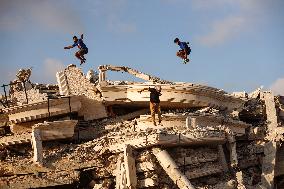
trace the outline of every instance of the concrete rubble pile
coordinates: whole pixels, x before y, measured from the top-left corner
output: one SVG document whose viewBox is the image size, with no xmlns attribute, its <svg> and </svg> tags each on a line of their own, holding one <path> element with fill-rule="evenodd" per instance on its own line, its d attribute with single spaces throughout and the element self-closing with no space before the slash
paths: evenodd
<svg viewBox="0 0 284 189">
<path fill-rule="evenodd" d="M 32 69 L 30 68 L 28 69 L 20 69 L 16 75 L 17 79 L 15 79 L 9 83 L 10 88 L 9 91 L 9 95 L 8 97 L 6 96 L 11 106 L 20 105 L 22 105 L 28 103 L 32 103 L 44 101 L 47 99 L 47 95 L 53 94 L 58 92 L 58 86 L 56 85 L 42 85 L 44 84 L 33 83 L 30 81 L 30 77 L 32 73 Z"/>
<path fill-rule="evenodd" d="M 21 70 L 18 75 L 17 86 L 11 85 L 9 94 L 1 98 L 2 107 L 0 113 L 0 188 L 63 188 L 124 189 L 128 188 L 189 189 L 263 189 L 284 188 L 284 96 L 275 96 L 269 91 L 257 90 L 249 94 L 245 92 L 237 92 L 230 94 L 215 88 L 192 83 L 170 82 L 143 73 L 128 67 L 105 65 L 99 67 L 99 73 L 90 70 L 86 76 L 76 65 L 71 65 L 56 74 L 58 85 L 33 84 L 29 80 L 32 71 Z M 155 86 L 160 85 L 162 89 L 161 103 L 162 113 L 162 123 L 154 127 L 148 110 L 149 102 L 149 92 L 138 93 L 141 89 Z M 126 72 L 146 81 L 145 82 L 113 81 L 107 80 L 106 74 L 107 70 Z"/>
</svg>

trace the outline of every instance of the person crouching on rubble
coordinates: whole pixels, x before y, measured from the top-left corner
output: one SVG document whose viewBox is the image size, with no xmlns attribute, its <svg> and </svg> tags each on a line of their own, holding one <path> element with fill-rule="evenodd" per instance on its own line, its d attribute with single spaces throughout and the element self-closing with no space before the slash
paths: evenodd
<svg viewBox="0 0 284 189">
<path fill-rule="evenodd" d="M 73 38 L 74 44 L 69 46 L 64 47 L 64 49 L 68 49 L 73 48 L 73 47 L 78 46 L 79 49 L 80 50 L 76 52 L 75 55 L 81 62 L 80 65 L 84 63 L 85 63 L 86 59 L 85 59 L 84 55 L 88 53 L 88 49 L 86 45 L 84 44 L 83 39 L 83 34 L 81 34 L 81 38 L 79 39 L 78 40 L 77 36 L 75 36 Z"/>
<path fill-rule="evenodd" d="M 161 116 L 160 101 L 159 96 L 161 96 L 161 86 L 155 86 L 155 88 L 145 88 L 137 92 L 139 92 L 140 93 L 146 90 L 150 91 L 150 107 L 151 115 L 153 122 L 153 123 L 156 127 L 155 116 L 156 112 L 158 114 L 159 124 L 161 124 Z"/>
</svg>

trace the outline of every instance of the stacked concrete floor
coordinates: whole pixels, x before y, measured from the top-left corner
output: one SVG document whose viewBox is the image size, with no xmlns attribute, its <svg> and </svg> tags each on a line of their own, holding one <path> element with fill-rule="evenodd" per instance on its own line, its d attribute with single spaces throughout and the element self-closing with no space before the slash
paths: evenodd
<svg viewBox="0 0 284 189">
<path fill-rule="evenodd" d="M 8 105 L 1 109 L 0 120 L 3 129 L 0 136 L 0 188 L 82 188 L 107 189 L 150 188 L 173 189 L 177 188 L 186 189 L 227 189 L 284 188 L 284 150 L 283 145 L 284 135 L 284 97 L 274 95 L 269 91 L 263 91 L 259 89 L 249 94 L 242 92 L 238 92 L 230 94 L 215 88 L 191 83 L 173 82 L 163 80 L 127 67 L 106 65 L 99 67 L 99 75 L 94 75 L 92 71 L 85 76 L 80 69 L 72 64 L 56 74 L 58 85 L 41 91 L 34 86 L 26 91 L 14 91 L 7 97 Z M 144 88 L 157 86 L 161 86 L 162 90 L 161 102 L 162 114 L 162 121 L 160 125 L 154 126 L 148 111 L 149 101 L 149 92 L 137 92 Z M 142 82 L 118 81 L 108 81 L 106 74 L 108 70 L 127 72 L 146 81 Z M 24 101 L 27 92 L 29 102 Z"/>
</svg>

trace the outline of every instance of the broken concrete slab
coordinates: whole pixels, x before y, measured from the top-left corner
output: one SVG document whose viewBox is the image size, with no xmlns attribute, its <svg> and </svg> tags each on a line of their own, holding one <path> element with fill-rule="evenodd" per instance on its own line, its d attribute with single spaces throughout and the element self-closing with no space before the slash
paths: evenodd
<svg viewBox="0 0 284 189">
<path fill-rule="evenodd" d="M 33 126 L 33 129 L 39 129 L 41 138 L 43 141 L 50 140 L 55 140 L 60 139 L 69 138 L 73 137 L 75 127 L 78 122 L 78 120 L 65 120 L 61 121 L 47 122 L 37 124 Z"/>
<path fill-rule="evenodd" d="M 176 127 L 182 129 L 193 129 L 197 127 L 197 126 L 210 127 L 216 128 L 217 127 L 221 127 L 221 126 L 230 128 L 232 132 L 238 136 L 241 136 L 245 134 L 246 128 L 250 127 L 251 125 L 241 121 L 235 120 L 229 118 L 225 118 L 221 116 L 203 115 L 193 115 L 195 114 L 182 115 L 174 114 L 176 115 L 167 114 L 163 114 L 162 117 L 162 126 L 165 127 Z M 152 119 L 150 115 L 141 115 L 137 122 L 137 126 L 136 127 L 137 129 L 146 130 L 146 129 L 148 125 L 152 125 Z"/>
<path fill-rule="evenodd" d="M 135 139 L 127 140 L 125 142 L 111 145 L 108 150 L 115 153 L 122 152 L 123 150 L 123 146 L 127 144 L 129 144 L 135 149 L 147 148 L 150 147 L 160 145 L 166 146 L 170 146 L 189 145 L 214 144 L 216 145 L 225 143 L 226 139 L 225 140 L 225 135 L 217 136 L 206 136 L 196 137 L 192 135 L 188 134 L 172 134 L 158 133 L 156 134 L 152 134 L 139 137 Z"/>
<path fill-rule="evenodd" d="M 25 105 L 8 108 L 3 109 L 3 111 L 9 115 L 9 121 L 13 123 L 20 123 L 47 118 L 50 116 L 54 116 L 58 115 L 67 114 L 71 112 L 77 112 L 81 107 L 81 103 L 78 97 L 70 97 L 70 107 L 69 104 L 69 99 L 67 98 L 52 99 L 48 102 L 49 101 L 44 101 L 37 103 L 33 103 Z"/>
<path fill-rule="evenodd" d="M 62 120 L 64 121 L 46 122 L 37 124 L 32 127 L 32 128 L 36 128 L 40 130 L 36 132 L 38 136 L 39 133 L 42 141 L 53 140 L 68 138 L 71 138 L 74 134 L 74 129 L 78 121 L 76 120 Z M 6 136 L 0 139 L 0 147 L 3 147 L 16 145 L 30 143 L 32 137 L 31 133 L 27 132 L 26 133 L 16 134 L 17 135 Z"/>
<path fill-rule="evenodd" d="M 243 107 L 244 101 L 238 98 L 231 96 L 227 94 L 222 91 L 204 86 L 191 84 L 189 83 L 183 83 L 185 84 L 167 85 L 161 85 L 162 89 L 162 96 L 160 97 L 161 103 L 161 107 L 169 108 L 170 107 L 181 108 L 204 107 L 208 106 L 213 108 L 226 109 L 230 110 L 237 109 Z M 129 86 L 127 85 L 113 85 L 101 86 L 100 88 L 103 97 L 107 104 L 111 105 L 116 104 L 130 104 L 133 106 L 148 106 L 149 100 L 149 92 L 139 93 L 141 89 L 149 87 L 154 87 L 154 85 L 133 84 Z"/>
</svg>

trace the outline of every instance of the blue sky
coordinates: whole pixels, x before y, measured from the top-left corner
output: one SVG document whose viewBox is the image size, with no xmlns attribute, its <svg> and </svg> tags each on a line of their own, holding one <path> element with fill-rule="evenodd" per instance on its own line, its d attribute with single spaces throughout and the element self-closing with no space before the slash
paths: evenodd
<svg viewBox="0 0 284 189">
<path fill-rule="evenodd" d="M 284 0 L 278 0 L 86 0 L 82 1 L 76 0 L 0 0 L 0 34 L 2 38 L 0 46 L 1 63 L 0 72 L 0 84 L 7 83 L 14 78 L 18 69 L 23 68 L 33 67 L 32 82 L 39 83 L 56 83 L 55 72 L 70 64 L 79 64 L 74 55 L 77 49 L 64 50 L 63 47 L 72 44 L 72 36 L 84 33 L 84 40 L 89 49 L 86 64 L 81 67 L 85 73 L 90 69 L 95 69 L 101 64 L 125 65 L 167 80 L 200 83 L 219 88 L 229 92 L 238 91 L 252 91 L 261 86 L 267 89 L 272 89 L 276 93 L 284 95 Z M 189 41 L 192 49 L 191 62 L 185 66 L 175 55 L 178 48 L 173 42 L 175 37 L 179 37 L 183 41 Z M 119 80 L 134 79 L 130 76 L 119 73 L 107 72 L 108 79 Z"/>
</svg>

